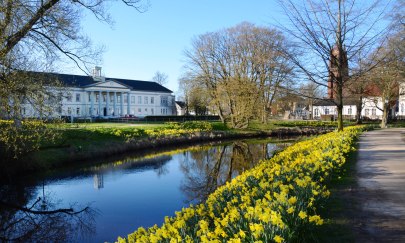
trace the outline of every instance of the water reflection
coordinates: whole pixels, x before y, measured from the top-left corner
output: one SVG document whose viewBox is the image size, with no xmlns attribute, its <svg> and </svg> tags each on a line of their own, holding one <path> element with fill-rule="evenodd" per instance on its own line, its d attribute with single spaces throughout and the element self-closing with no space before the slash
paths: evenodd
<svg viewBox="0 0 405 243">
<path fill-rule="evenodd" d="M 277 143 L 267 140 L 239 140 L 223 143 L 209 144 L 175 149 L 168 151 L 158 151 L 152 154 L 140 156 L 127 155 L 113 160 L 103 161 L 80 168 L 73 168 L 54 172 L 50 175 L 35 179 L 27 185 L 18 184 L 14 185 L 0 185 L 0 229 L 0 242 L 14 237 L 23 242 L 47 242 L 47 238 L 57 242 L 112 242 L 119 236 L 124 236 L 140 227 L 147 227 L 162 223 L 165 216 L 173 216 L 174 212 L 189 205 L 204 201 L 215 189 L 240 174 L 256 165 L 260 160 L 270 158 L 275 150 L 285 147 L 286 143 Z M 61 209 L 70 209 L 71 207 L 76 210 L 85 209 L 80 215 L 57 210 Z M 53 212 L 52 214 L 40 213 L 46 211 Z M 12 207 L 6 203 L 16 205 L 19 207 Z M 24 178 L 19 181 L 30 181 Z M 91 204 L 91 208 L 86 206 Z"/>
<path fill-rule="evenodd" d="M 182 190 L 187 197 L 188 202 L 197 203 L 204 201 L 218 187 L 240 174 L 244 171 L 252 168 L 259 160 L 270 158 L 273 152 L 277 149 L 277 145 L 273 144 L 250 144 L 244 141 L 235 141 L 235 142 L 218 147 L 213 148 L 208 150 L 202 149 L 198 151 L 185 152 L 183 158 L 184 158 L 180 163 L 181 169 L 184 174 L 184 179 L 181 186 Z"/>
<path fill-rule="evenodd" d="M 72 205 L 67 208 L 60 208 L 58 200 L 49 195 L 45 194 L 44 183 L 42 186 L 42 193 L 40 197 L 36 197 L 35 192 L 32 188 L 18 185 L 4 185 L 0 187 L 0 242 L 71 242 L 79 237 L 84 238 L 90 238 L 95 231 L 95 217 L 97 213 L 91 206 L 81 207 L 77 205 Z"/>
</svg>

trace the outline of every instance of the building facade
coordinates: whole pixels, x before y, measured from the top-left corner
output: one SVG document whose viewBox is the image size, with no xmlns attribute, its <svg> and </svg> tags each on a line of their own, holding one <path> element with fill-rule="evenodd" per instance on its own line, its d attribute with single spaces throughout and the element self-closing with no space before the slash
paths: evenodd
<svg viewBox="0 0 405 243">
<path fill-rule="evenodd" d="M 377 120 L 381 120 L 383 116 L 383 103 L 381 97 L 364 97 L 362 100 L 362 106 L 361 115 L 362 119 Z M 313 113 L 314 119 L 320 119 L 326 115 L 337 117 L 337 108 L 335 104 L 330 100 L 320 100 L 315 102 L 313 106 Z M 395 102 L 395 104 L 392 104 L 388 112 L 389 117 L 399 119 L 405 119 L 405 95 L 400 93 L 399 92 L 398 98 Z M 349 119 L 353 120 L 356 118 L 357 108 L 356 104 L 351 100 L 345 100 L 345 103 L 343 107 L 343 115 L 344 119 Z"/>
<path fill-rule="evenodd" d="M 57 93 L 58 100 L 54 107 L 46 116 L 51 116 L 55 117 L 59 116 L 80 117 L 140 117 L 158 115 L 176 115 L 175 102 L 175 98 L 172 91 L 155 82 L 112 78 L 108 78 L 101 76 L 101 68 L 96 68 L 92 76 L 86 76 L 50 73 L 40 74 L 48 78 L 55 79 L 61 83 L 63 88 L 57 90 L 50 86 L 48 90 L 55 90 Z M 25 117 L 40 117 L 45 116 L 27 102 L 22 108 L 22 115 Z"/>
</svg>

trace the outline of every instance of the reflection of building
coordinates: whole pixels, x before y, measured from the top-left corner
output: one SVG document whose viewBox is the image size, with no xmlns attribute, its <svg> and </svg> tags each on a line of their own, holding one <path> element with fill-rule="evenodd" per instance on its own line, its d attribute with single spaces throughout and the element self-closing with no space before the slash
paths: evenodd
<svg viewBox="0 0 405 243">
<path fill-rule="evenodd" d="M 29 100 L 22 108 L 22 115 L 26 117 L 51 116 L 94 117 L 107 117 L 136 116 L 141 117 L 149 115 L 176 115 L 173 92 L 172 91 L 155 82 L 112 78 L 104 77 L 101 73 L 101 67 L 96 67 L 93 72 L 93 76 L 86 76 L 62 74 L 50 73 L 39 73 L 31 72 L 29 78 L 32 78 L 33 82 L 42 80 L 50 82 L 59 81 L 65 89 L 58 91 L 54 91 L 50 88 L 56 98 L 54 109 L 47 114 L 41 114 L 34 106 L 30 105 Z"/>
<path fill-rule="evenodd" d="M 103 178 L 103 174 L 94 174 L 93 179 L 93 184 L 95 189 L 99 189 L 104 188 Z"/>
</svg>

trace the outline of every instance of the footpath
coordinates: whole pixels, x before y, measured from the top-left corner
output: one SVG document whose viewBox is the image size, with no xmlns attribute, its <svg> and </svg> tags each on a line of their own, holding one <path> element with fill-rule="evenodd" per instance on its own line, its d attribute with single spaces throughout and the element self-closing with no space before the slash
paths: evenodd
<svg viewBox="0 0 405 243">
<path fill-rule="evenodd" d="M 391 128 L 387 129 L 377 130 L 364 133 L 360 138 L 356 168 L 357 186 L 356 195 L 353 196 L 357 201 L 356 211 L 353 216 L 355 236 L 356 242 L 405 242 L 405 128 Z"/>
</svg>

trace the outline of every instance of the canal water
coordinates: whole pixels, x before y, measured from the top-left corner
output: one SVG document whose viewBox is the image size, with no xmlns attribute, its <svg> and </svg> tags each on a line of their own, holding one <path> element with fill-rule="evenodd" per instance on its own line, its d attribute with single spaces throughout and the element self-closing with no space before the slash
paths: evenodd
<svg viewBox="0 0 405 243">
<path fill-rule="evenodd" d="M 260 160 L 270 158 L 275 151 L 289 145 L 294 140 L 250 139 L 200 145 L 142 155 L 129 155 L 85 165 L 78 168 L 73 168 L 56 171 L 49 175 L 23 179 L 20 184 L 4 185 L 0 186 L 0 194 L 2 202 L 8 205 L 0 205 L 0 241 L 15 238 L 22 242 L 114 242 L 118 236 L 125 237 L 139 227 L 148 227 L 162 224 L 165 216 L 173 216 L 174 212 L 190 205 L 202 202 L 218 187 L 245 171 L 255 166 Z M 52 214 L 46 213 L 53 210 Z"/>
</svg>

